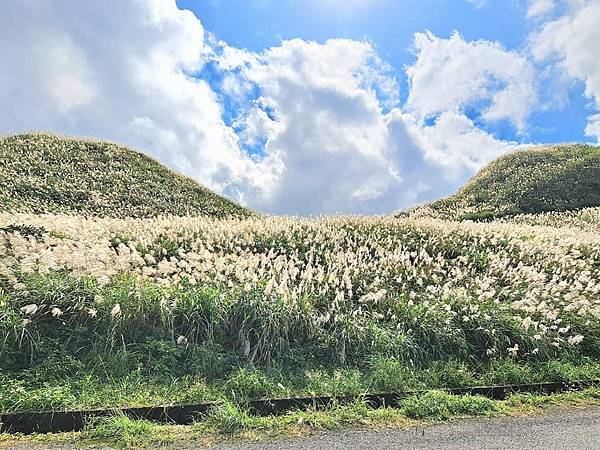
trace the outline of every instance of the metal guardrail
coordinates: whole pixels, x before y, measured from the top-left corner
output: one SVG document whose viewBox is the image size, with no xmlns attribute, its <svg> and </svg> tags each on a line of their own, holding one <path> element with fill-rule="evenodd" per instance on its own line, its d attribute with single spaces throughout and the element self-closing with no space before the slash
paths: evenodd
<svg viewBox="0 0 600 450">
<path fill-rule="evenodd" d="M 213 401 L 195 404 L 148 407 L 124 408 L 70 411 L 25 412 L 0 414 L 0 431 L 6 433 L 21 433 L 25 434 L 55 432 L 78 431 L 83 428 L 87 420 L 96 417 L 108 416 L 117 413 L 121 413 L 135 419 L 144 419 L 157 422 L 187 425 L 204 416 L 218 403 Z M 407 391 L 356 395 L 305 397 L 257 400 L 247 402 L 243 405 L 253 414 L 264 416 L 277 415 L 294 410 L 305 410 L 310 408 L 323 409 L 331 406 L 336 403 L 347 403 L 361 398 L 372 408 L 399 406 L 402 399 L 427 392 L 427 390 Z M 455 388 L 437 389 L 451 394 L 460 395 L 476 395 L 498 400 L 504 399 L 514 393 L 534 393 L 551 394 L 560 392 L 581 390 L 600 385 L 600 380 L 583 380 L 569 383 L 561 382 Z"/>
</svg>

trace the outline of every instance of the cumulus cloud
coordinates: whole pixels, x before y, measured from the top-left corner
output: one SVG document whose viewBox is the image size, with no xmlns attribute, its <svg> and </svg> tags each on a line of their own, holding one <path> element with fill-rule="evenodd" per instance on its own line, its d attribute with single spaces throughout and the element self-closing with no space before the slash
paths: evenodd
<svg viewBox="0 0 600 450">
<path fill-rule="evenodd" d="M 600 109 L 600 60 L 598 56 L 598 44 L 600 40 L 600 0 L 572 0 L 565 3 L 565 13 L 542 24 L 540 30 L 533 35 L 531 47 L 534 57 L 539 61 L 553 60 L 565 73 L 573 79 L 583 82 L 585 86 L 585 95 L 593 101 L 597 109 Z M 587 135 L 596 136 L 600 143 L 599 123 L 598 115 L 591 115 L 586 131 Z"/>
<path fill-rule="evenodd" d="M 294 39 L 259 53 L 234 48 L 211 37 L 192 13 L 178 9 L 174 0 L 137 0 L 69 3 L 69 8 L 58 8 L 59 2 L 17 0 L 4 5 L 0 21 L 0 52 L 4 59 L 0 71 L 0 102 L 11 107 L 0 110 L 2 132 L 43 129 L 116 140 L 149 152 L 168 165 L 237 200 L 267 212 L 303 214 L 341 212 L 383 213 L 448 194 L 488 161 L 516 145 L 498 139 L 481 128 L 466 110 L 481 109 L 480 119 L 485 122 L 508 120 L 521 130 L 536 101 L 531 68 L 522 57 L 488 41 L 466 42 L 458 33 L 445 40 L 428 33 L 416 35 L 416 60 L 407 70 L 411 82 L 406 105 L 399 104 L 398 83 L 371 43 L 337 38 L 320 44 Z M 235 105 L 226 112 L 225 103 Z"/>
<path fill-rule="evenodd" d="M 511 94 L 511 102 L 530 102 L 532 86 L 517 80 L 520 71 L 525 81 L 531 81 L 529 67 L 514 55 L 488 42 L 467 43 L 457 34 L 446 40 L 429 35 L 417 35 L 417 61 L 407 69 L 412 81 L 407 108 L 398 107 L 398 87 L 370 43 L 338 39 L 321 44 L 295 39 L 259 54 L 248 53 L 225 46 L 219 62 L 222 69 L 235 73 L 240 80 L 236 85 L 251 82 L 260 94 L 242 121 L 242 135 L 252 146 L 263 136 L 266 158 L 277 159 L 281 168 L 273 192 L 257 201 L 265 209 L 280 212 L 384 212 L 438 196 L 455 187 L 478 168 L 501 153 L 513 148 L 514 144 L 501 141 L 479 128 L 462 111 L 465 106 L 486 97 L 494 103 L 484 113 L 489 120 L 514 112 L 520 124 L 526 113 L 511 108 L 505 100 Z M 474 60 L 492 49 L 498 65 L 481 64 L 479 79 L 456 96 L 459 87 L 469 82 L 469 71 Z M 423 45 L 423 38 L 440 49 L 453 48 L 445 58 Z M 487 84 L 487 78 L 503 76 L 510 82 L 498 88 Z M 477 49 L 471 58 L 455 58 L 465 47 Z M 454 79 L 431 77 L 432 67 L 444 74 L 458 74 Z M 428 120 L 432 112 L 437 114 L 432 124 Z"/>
<path fill-rule="evenodd" d="M 394 109 L 387 116 L 389 146 L 395 150 L 395 161 L 402 176 L 402 187 L 396 192 L 388 193 L 383 199 L 395 198 L 396 207 L 404 207 L 437 199 L 454 191 L 480 168 L 501 154 L 514 150 L 519 146 L 515 143 L 500 140 L 479 128 L 465 115 L 450 111 L 442 113 L 433 124 L 426 125 L 409 113 L 403 112 L 399 109 Z"/>
<path fill-rule="evenodd" d="M 587 136 L 596 136 L 600 142 L 600 114 L 596 114 L 589 117 L 588 118 L 588 123 L 586 127 L 585 132 Z"/>
<path fill-rule="evenodd" d="M 398 172 L 389 154 L 385 117 L 382 105 L 397 96 L 396 82 L 385 74 L 386 68 L 369 43 L 341 39 L 331 40 L 323 44 L 297 39 L 285 42 L 258 55 L 250 54 L 243 55 L 237 50 L 226 49 L 220 62 L 222 68 L 229 70 L 239 69 L 237 76 L 242 82 L 252 82 L 260 93 L 244 119 L 244 136 L 252 146 L 260 136 L 265 138 L 265 158 L 278 161 L 281 170 L 277 175 L 277 184 L 267 196 L 254 200 L 268 210 L 287 213 L 334 212 L 357 212 L 371 209 L 369 203 L 397 185 L 400 179 Z"/>
<path fill-rule="evenodd" d="M 466 116 L 452 111 L 448 111 L 441 114 L 433 125 L 427 126 L 417 121 L 410 115 L 405 115 L 405 120 L 414 139 L 422 150 L 426 159 L 433 165 L 444 169 L 436 176 L 449 179 L 457 178 L 462 180 L 464 176 L 472 173 L 501 154 L 514 149 L 517 145 L 516 143 L 497 139 L 492 135 L 477 127 L 473 121 Z"/>
<path fill-rule="evenodd" d="M 526 59 L 514 52 L 504 50 L 499 44 L 487 41 L 466 42 L 457 32 L 448 39 L 438 38 L 429 32 L 416 34 L 415 44 L 418 57 L 416 63 L 407 69 L 410 83 L 410 92 L 407 103 L 407 108 L 422 119 L 436 116 L 445 111 L 461 112 L 469 106 L 480 105 L 482 118 L 488 122 L 506 119 L 511 120 L 521 131 L 525 128 L 527 117 L 537 102 L 534 87 L 534 71 Z"/>
</svg>

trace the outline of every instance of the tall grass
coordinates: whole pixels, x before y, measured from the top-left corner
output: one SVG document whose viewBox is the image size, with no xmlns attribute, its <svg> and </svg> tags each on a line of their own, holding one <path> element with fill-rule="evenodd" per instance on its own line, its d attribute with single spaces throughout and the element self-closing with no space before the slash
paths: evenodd
<svg viewBox="0 0 600 450">
<path fill-rule="evenodd" d="M 7 382 L 55 400 L 36 400 L 23 392 L 6 400 L 6 405 L 76 404 L 77 377 L 89 376 L 95 386 L 104 381 L 113 386 L 132 374 L 149 385 L 180 385 L 195 392 L 188 397 L 176 395 L 179 400 L 228 397 L 235 400 L 302 393 L 358 393 L 370 390 L 393 390 L 422 386 L 463 386 L 467 384 L 583 376 L 582 363 L 594 367 L 600 356 L 600 310 L 596 300 L 600 287 L 600 248 L 597 234 L 573 226 L 571 215 L 563 228 L 514 223 L 474 224 L 425 219 L 359 218 L 307 219 L 274 218 L 222 221 L 185 218 L 163 218 L 148 220 L 85 219 L 73 217 L 0 214 L 0 367 Z M 66 390 L 43 391 L 44 381 L 59 387 L 60 380 L 69 380 Z M 152 400 L 141 388 L 135 401 Z M 573 364 L 574 375 L 569 375 L 559 364 Z M 588 228 L 590 211 L 580 214 Z M 98 400 L 87 394 L 90 404 Z"/>
</svg>

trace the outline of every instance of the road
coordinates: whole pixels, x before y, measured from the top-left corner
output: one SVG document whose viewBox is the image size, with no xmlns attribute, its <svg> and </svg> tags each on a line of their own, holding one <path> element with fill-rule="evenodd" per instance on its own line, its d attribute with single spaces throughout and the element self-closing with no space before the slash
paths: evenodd
<svg viewBox="0 0 600 450">
<path fill-rule="evenodd" d="M 316 449 L 338 450 L 359 449 L 408 449 L 421 450 L 444 449 L 478 450 L 487 449 L 542 449 L 547 450 L 600 449 L 600 408 L 575 409 L 571 408 L 552 411 L 537 415 L 462 420 L 428 427 L 409 430 L 350 430 L 321 433 L 304 438 L 266 443 L 257 443 L 222 445 L 212 448 L 220 450 L 293 450 Z"/>
</svg>

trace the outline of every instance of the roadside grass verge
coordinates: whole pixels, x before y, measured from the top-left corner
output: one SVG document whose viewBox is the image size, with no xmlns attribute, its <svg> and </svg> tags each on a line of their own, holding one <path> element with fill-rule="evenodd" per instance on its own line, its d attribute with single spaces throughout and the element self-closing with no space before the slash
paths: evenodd
<svg viewBox="0 0 600 450">
<path fill-rule="evenodd" d="M 579 380 L 600 379 L 600 364 L 591 360 L 532 363 L 519 362 L 508 359 L 485 364 L 470 364 L 454 360 L 433 363 L 420 367 L 405 367 L 396 359 L 379 358 L 363 366 L 340 368 L 326 366 L 253 368 L 241 366 L 229 368 L 209 378 L 202 372 L 192 372 L 179 376 L 170 374 L 168 370 L 151 373 L 134 369 L 124 377 L 119 372 L 111 374 L 85 367 L 69 371 L 68 362 L 63 360 L 61 365 L 45 365 L 43 369 L 14 373 L 0 372 L 0 411 L 6 413 L 29 411 L 54 411 L 190 404 L 212 401 L 227 401 L 239 403 L 260 399 L 323 396 L 359 396 L 366 393 L 376 393 L 475 386 L 545 382 L 575 382 Z"/>
<path fill-rule="evenodd" d="M 516 394 L 503 401 L 497 401 L 475 396 L 458 396 L 439 391 L 431 391 L 404 399 L 397 408 L 372 409 L 359 400 L 346 404 L 336 404 L 321 410 L 293 411 L 281 416 L 258 417 L 249 413 L 241 406 L 224 400 L 208 416 L 190 426 L 161 425 L 149 421 L 131 419 L 121 414 L 91 420 L 81 432 L 29 435 L 12 435 L 0 434 L 0 447 L 23 445 L 38 445 L 44 448 L 63 445 L 67 443 L 87 447 L 102 447 L 108 445 L 117 448 L 155 448 L 160 446 L 193 444 L 209 445 L 221 442 L 264 441 L 300 436 L 326 430 L 341 430 L 351 428 L 401 428 L 406 429 L 429 426 L 435 423 L 463 418 L 482 416 L 489 417 L 538 413 L 548 408 L 575 406 L 580 407 L 600 404 L 600 388 L 591 388 L 583 391 L 549 395 Z"/>
</svg>

